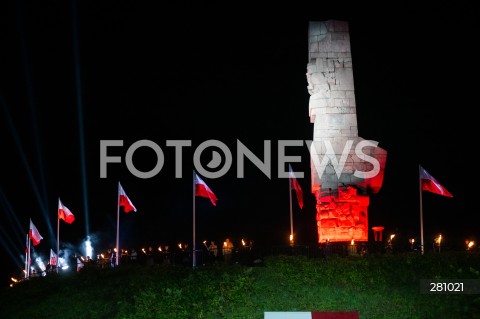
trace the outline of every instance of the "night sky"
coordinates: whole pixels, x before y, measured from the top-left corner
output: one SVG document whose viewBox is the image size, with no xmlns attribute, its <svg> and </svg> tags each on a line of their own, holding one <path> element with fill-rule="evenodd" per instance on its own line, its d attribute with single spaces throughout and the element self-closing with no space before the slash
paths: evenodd
<svg viewBox="0 0 480 319">
<path fill-rule="evenodd" d="M 446 244 L 454 246 L 479 235 L 477 205 L 473 203 L 476 195 L 476 108 L 478 104 L 479 70 L 477 43 L 480 17 L 477 9 L 459 2 L 451 6 L 422 8 L 417 5 L 384 8 L 336 6 L 319 1 L 271 6 L 220 4 L 210 1 L 174 4 L 120 1 L 10 1 L 2 6 L 1 66 L 0 107 L 0 146 L 3 154 L 0 175 L 0 238 L 2 258 L 11 269 L 21 269 L 30 217 L 44 238 L 35 250 L 47 258 L 50 248 L 56 247 L 57 207 L 58 197 L 74 213 L 76 220 L 72 225 L 61 222 L 60 235 L 62 245 L 80 249 L 80 244 L 89 234 L 97 252 L 115 245 L 118 180 L 139 211 L 120 215 L 121 246 L 138 247 L 192 241 L 192 153 L 201 142 L 211 139 L 225 143 L 234 155 L 233 165 L 225 176 L 215 179 L 202 178 L 218 197 L 217 207 L 206 198 L 196 197 L 196 220 L 197 242 L 213 239 L 220 243 L 228 236 L 237 246 L 242 238 L 248 238 L 265 247 L 288 244 L 290 226 L 288 180 L 277 178 L 276 152 L 279 140 L 312 140 L 314 126 L 309 122 L 306 71 L 308 59 L 308 22 L 335 19 L 349 21 L 359 136 L 376 141 L 388 153 L 383 187 L 378 194 L 372 194 L 369 209 L 369 226 L 384 225 L 387 234 L 394 233 L 405 238 L 420 237 L 418 165 L 422 166 L 453 194 L 453 199 L 423 192 L 424 231 L 427 249 L 434 236 L 442 232 Z M 305 205 L 302 211 L 293 197 L 294 229 L 297 244 L 311 244 L 317 241 L 314 197 L 310 192 L 310 159 L 305 146 L 287 148 L 287 155 L 300 156 L 302 161 L 292 164 L 295 171 L 305 171 L 305 178 L 299 180 L 305 195 Z M 128 146 L 141 139 L 151 140 L 161 146 L 166 161 L 160 173 L 149 179 L 140 179 L 130 173 L 124 163 Z M 235 151 L 237 139 L 263 159 L 263 140 L 271 140 L 272 178 L 267 177 L 247 160 L 244 179 L 237 179 Z M 109 155 L 122 157 L 122 164 L 109 164 L 106 178 L 100 178 L 100 140 L 123 140 L 124 146 L 109 149 Z M 166 140 L 192 140 L 192 146 L 183 150 L 182 179 L 175 178 L 175 149 L 166 146 Z M 132 158 L 138 170 L 149 171 L 156 163 L 155 152 L 141 147 Z M 210 161 L 205 151 L 204 166 Z"/>
</svg>

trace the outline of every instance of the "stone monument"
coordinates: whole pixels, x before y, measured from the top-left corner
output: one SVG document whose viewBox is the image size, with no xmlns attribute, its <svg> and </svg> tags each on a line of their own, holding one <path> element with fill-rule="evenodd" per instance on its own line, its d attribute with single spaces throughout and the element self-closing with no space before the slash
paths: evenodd
<svg viewBox="0 0 480 319">
<path fill-rule="evenodd" d="M 310 95 L 309 106 L 310 122 L 314 124 L 314 136 L 310 147 L 312 180 L 311 189 L 316 198 L 318 242 L 357 242 L 368 241 L 368 216 L 369 194 L 377 193 L 382 186 L 387 152 L 378 146 L 378 142 L 364 139 L 358 136 L 355 95 L 348 21 L 329 20 L 309 23 L 309 52 L 307 70 L 308 91 Z"/>
</svg>

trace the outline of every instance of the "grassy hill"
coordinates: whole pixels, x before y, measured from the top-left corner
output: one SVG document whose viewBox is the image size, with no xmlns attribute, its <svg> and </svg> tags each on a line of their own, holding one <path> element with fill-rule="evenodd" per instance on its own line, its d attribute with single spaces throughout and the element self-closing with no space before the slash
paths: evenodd
<svg viewBox="0 0 480 319">
<path fill-rule="evenodd" d="M 0 291 L 0 318 L 111 318 L 259 318 L 263 318 L 265 311 L 358 311 L 361 318 L 446 318 L 451 319 L 480 318 L 480 294 L 429 294 L 420 291 L 420 279 L 476 279 L 480 286 L 480 255 L 461 252 L 451 252 L 438 254 L 414 255 L 409 254 L 318 258 L 285 255 L 267 256 L 261 266 L 226 265 L 222 263 L 194 268 L 176 265 L 122 265 L 114 269 L 85 268 L 79 272 L 70 271 L 27 280 Z"/>
</svg>

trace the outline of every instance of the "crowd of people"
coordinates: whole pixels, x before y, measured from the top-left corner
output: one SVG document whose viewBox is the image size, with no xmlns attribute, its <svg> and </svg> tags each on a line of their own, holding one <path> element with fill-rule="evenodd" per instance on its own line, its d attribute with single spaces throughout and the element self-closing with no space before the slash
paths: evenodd
<svg viewBox="0 0 480 319">
<path fill-rule="evenodd" d="M 245 241 L 243 238 L 238 244 L 231 241 L 229 237 L 221 244 L 217 244 L 216 240 L 204 241 L 197 245 L 194 252 L 192 246 L 187 243 L 179 243 L 175 245 L 164 244 L 156 246 L 151 245 L 141 248 L 120 249 L 117 265 L 117 250 L 115 247 L 111 248 L 106 248 L 95 256 L 84 256 L 77 252 L 72 252 L 67 255 L 61 253 L 59 258 L 50 259 L 46 264 L 41 266 L 32 264 L 29 268 L 30 276 L 25 276 L 25 270 L 16 278 L 16 282 L 20 282 L 28 278 L 42 277 L 52 273 L 57 273 L 61 271 L 71 271 L 80 272 L 86 269 L 103 269 L 114 268 L 120 265 L 142 265 L 146 266 L 161 265 L 184 266 L 193 267 L 193 257 L 195 253 L 195 267 L 224 264 L 229 265 L 236 264 L 248 266 L 263 265 L 263 258 L 262 254 L 254 245 L 254 240 Z"/>
<path fill-rule="evenodd" d="M 190 244 L 186 243 L 179 243 L 176 245 L 171 245 L 167 244 L 155 246 L 151 245 L 143 248 L 139 248 L 122 249 L 118 257 L 118 264 L 143 265 L 149 266 L 156 265 L 166 265 L 193 266 L 193 255 L 195 252 L 196 262 L 196 266 L 214 265 L 219 263 L 232 264 L 253 265 L 254 262 L 259 260 L 261 256 L 256 250 L 253 244 L 253 240 L 246 241 L 242 240 L 237 246 L 227 237 L 222 245 L 217 245 L 216 240 L 203 241 L 203 244 L 197 246 L 194 252 Z M 117 252 L 116 248 L 108 248 L 96 256 L 96 259 L 89 256 L 84 257 L 76 254 L 72 256 L 69 261 L 69 269 L 76 269 L 77 272 L 89 267 L 108 268 L 115 268 L 117 265 Z M 54 267 L 48 266 L 49 270 L 52 271 Z"/>
</svg>

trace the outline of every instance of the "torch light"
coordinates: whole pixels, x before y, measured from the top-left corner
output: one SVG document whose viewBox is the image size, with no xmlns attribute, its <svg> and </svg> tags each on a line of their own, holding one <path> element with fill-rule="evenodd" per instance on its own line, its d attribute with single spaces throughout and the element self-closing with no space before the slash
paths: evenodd
<svg viewBox="0 0 480 319">
<path fill-rule="evenodd" d="M 162 247 L 160 245 L 158 248 L 159 253 L 160 252 L 162 252 Z"/>
<path fill-rule="evenodd" d="M 291 247 L 292 245 L 293 247 L 294 241 L 294 239 L 293 234 L 290 234 L 289 239 Z"/>
<path fill-rule="evenodd" d="M 14 284 L 15 284 L 19 281 L 18 280 L 12 277 L 13 278 L 9 278 L 13 281 L 10 283 L 10 288 L 12 288 Z"/>
<path fill-rule="evenodd" d="M 475 243 L 476 242 L 468 240 L 466 241 L 467 249 L 468 250 L 470 250 L 474 247 Z"/>
<path fill-rule="evenodd" d="M 178 246 L 181 250 L 182 248 L 182 244 L 180 243 L 179 242 Z"/>
<path fill-rule="evenodd" d="M 144 254 L 146 254 L 145 248 L 143 248 L 141 249 Z"/>
<path fill-rule="evenodd" d="M 246 244 L 243 238 L 241 241 L 243 246 L 245 247 Z"/>
<path fill-rule="evenodd" d="M 415 239 L 414 238 L 410 238 L 409 240 L 410 246 L 411 244 L 411 249 L 413 250 Z"/>
<path fill-rule="evenodd" d="M 440 252 L 442 237 L 441 233 L 435 240 L 435 242 L 438 246 L 439 252 Z"/>
<path fill-rule="evenodd" d="M 208 242 L 205 240 L 204 239 L 203 244 L 208 250 L 208 247 L 206 243 Z"/>
<path fill-rule="evenodd" d="M 354 245 L 355 244 L 355 240 L 353 238 L 351 241 L 351 245 Z"/>
</svg>

